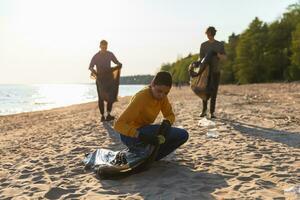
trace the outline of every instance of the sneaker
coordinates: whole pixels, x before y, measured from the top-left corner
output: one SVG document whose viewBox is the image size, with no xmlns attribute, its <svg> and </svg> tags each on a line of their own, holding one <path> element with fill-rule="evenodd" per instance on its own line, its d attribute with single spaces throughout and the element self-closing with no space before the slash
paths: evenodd
<svg viewBox="0 0 300 200">
<path fill-rule="evenodd" d="M 217 117 L 212 113 L 210 117 L 211 119 L 215 119 Z"/>
<path fill-rule="evenodd" d="M 105 117 L 103 116 L 102 115 L 100 121 L 103 122 L 105 121 Z"/>
<path fill-rule="evenodd" d="M 205 117 L 206 115 L 206 111 L 205 111 L 201 113 L 200 116 L 201 117 Z"/>
<path fill-rule="evenodd" d="M 110 115 L 107 115 L 106 120 L 107 121 L 111 121 L 115 119 L 115 117 Z"/>
</svg>

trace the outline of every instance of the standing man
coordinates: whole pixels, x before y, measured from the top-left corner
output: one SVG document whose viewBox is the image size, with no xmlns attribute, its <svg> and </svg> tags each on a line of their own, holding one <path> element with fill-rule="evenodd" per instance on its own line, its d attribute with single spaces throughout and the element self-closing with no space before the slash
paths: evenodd
<svg viewBox="0 0 300 200">
<path fill-rule="evenodd" d="M 112 85 L 116 83 L 115 82 L 113 76 L 111 65 L 111 61 L 112 61 L 116 64 L 118 68 L 122 68 L 122 65 L 117 59 L 113 53 L 109 51 L 107 51 L 108 43 L 105 39 L 100 42 L 100 51 L 94 55 L 90 63 L 89 70 L 91 71 L 92 75 L 96 77 L 96 82 L 98 97 L 98 104 L 101 116 L 101 122 L 114 120 L 114 117 L 110 114 L 112 110 L 112 106 L 116 98 L 109 98 L 113 95 L 110 94 L 112 89 Z M 104 112 L 104 99 L 107 103 L 107 115 L 105 119 Z M 96 71 L 94 68 L 95 64 L 96 66 Z M 117 83 L 118 85 L 118 80 Z"/>
<path fill-rule="evenodd" d="M 215 33 L 216 35 L 216 29 L 211 26 L 206 29 L 206 34 L 208 39 L 207 41 L 202 43 L 200 49 L 200 62 L 209 52 L 213 51 L 217 53 L 212 58 L 210 65 L 211 69 L 210 79 L 212 86 L 212 90 L 210 104 L 210 110 L 211 118 L 216 118 L 215 113 L 214 115 L 218 88 L 220 80 L 220 60 L 225 60 L 226 56 L 223 43 L 218 41 L 214 39 Z M 202 117 L 206 116 L 208 100 L 202 100 L 203 105 L 202 112 L 200 116 L 201 117 Z"/>
</svg>

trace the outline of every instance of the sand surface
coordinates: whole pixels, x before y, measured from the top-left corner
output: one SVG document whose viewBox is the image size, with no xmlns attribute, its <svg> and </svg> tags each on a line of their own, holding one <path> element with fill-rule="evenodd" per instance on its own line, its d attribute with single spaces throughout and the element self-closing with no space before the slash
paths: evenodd
<svg viewBox="0 0 300 200">
<path fill-rule="evenodd" d="M 176 126 L 182 127 L 188 130 L 190 137 L 187 143 L 163 160 L 155 163 L 150 170 L 118 180 L 98 180 L 93 172 L 84 171 L 82 162 L 85 153 L 91 152 L 98 148 L 108 148 L 114 150 L 121 150 L 124 146 L 119 142 L 118 135 L 113 131 L 110 123 L 100 123 L 99 111 L 95 102 L 77 105 L 45 111 L 41 111 L 0 117 L 0 199 L 152 199 L 278 199 L 297 199 L 296 195 L 284 192 L 284 190 L 300 184 L 300 83 L 285 84 L 229 85 L 221 86 L 218 95 L 216 112 L 217 118 L 210 127 L 204 126 L 199 116 L 201 109 L 201 100 L 187 87 L 173 88 L 170 94 L 170 98 L 176 115 Z M 126 106 L 130 97 L 121 98 L 114 106 L 113 114 L 119 115 Z M 218 134 L 215 139 L 206 135 L 208 130 Z"/>
</svg>

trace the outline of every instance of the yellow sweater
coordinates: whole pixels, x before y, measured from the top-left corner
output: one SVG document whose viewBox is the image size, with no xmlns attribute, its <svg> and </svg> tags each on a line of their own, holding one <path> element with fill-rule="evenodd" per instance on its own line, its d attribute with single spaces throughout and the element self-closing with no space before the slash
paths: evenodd
<svg viewBox="0 0 300 200">
<path fill-rule="evenodd" d="M 161 110 L 164 117 L 172 123 L 174 122 L 175 116 L 173 112 L 167 96 L 161 100 L 157 100 L 153 97 L 151 92 L 151 88 L 148 86 L 143 89 L 134 95 L 131 99 L 130 103 L 121 115 L 116 121 L 114 125 L 114 129 L 118 132 L 124 135 L 132 137 L 136 137 L 136 132 L 137 128 L 153 123 Z"/>
</svg>

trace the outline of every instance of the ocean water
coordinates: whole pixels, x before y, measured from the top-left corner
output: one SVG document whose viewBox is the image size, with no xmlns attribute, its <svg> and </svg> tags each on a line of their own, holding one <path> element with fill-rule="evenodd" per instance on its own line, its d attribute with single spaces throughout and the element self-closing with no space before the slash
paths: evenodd
<svg viewBox="0 0 300 200">
<path fill-rule="evenodd" d="M 96 86 L 95 84 L 44 84 L 22 85 L 7 85 L 3 84 L 5 85 L 0 85 L 0 115 L 6 115 L 32 111 L 43 110 L 76 104 L 94 101 L 98 99 L 97 95 Z M 134 94 L 146 85 L 120 85 L 119 90 L 119 96 L 130 96 Z"/>
</svg>

